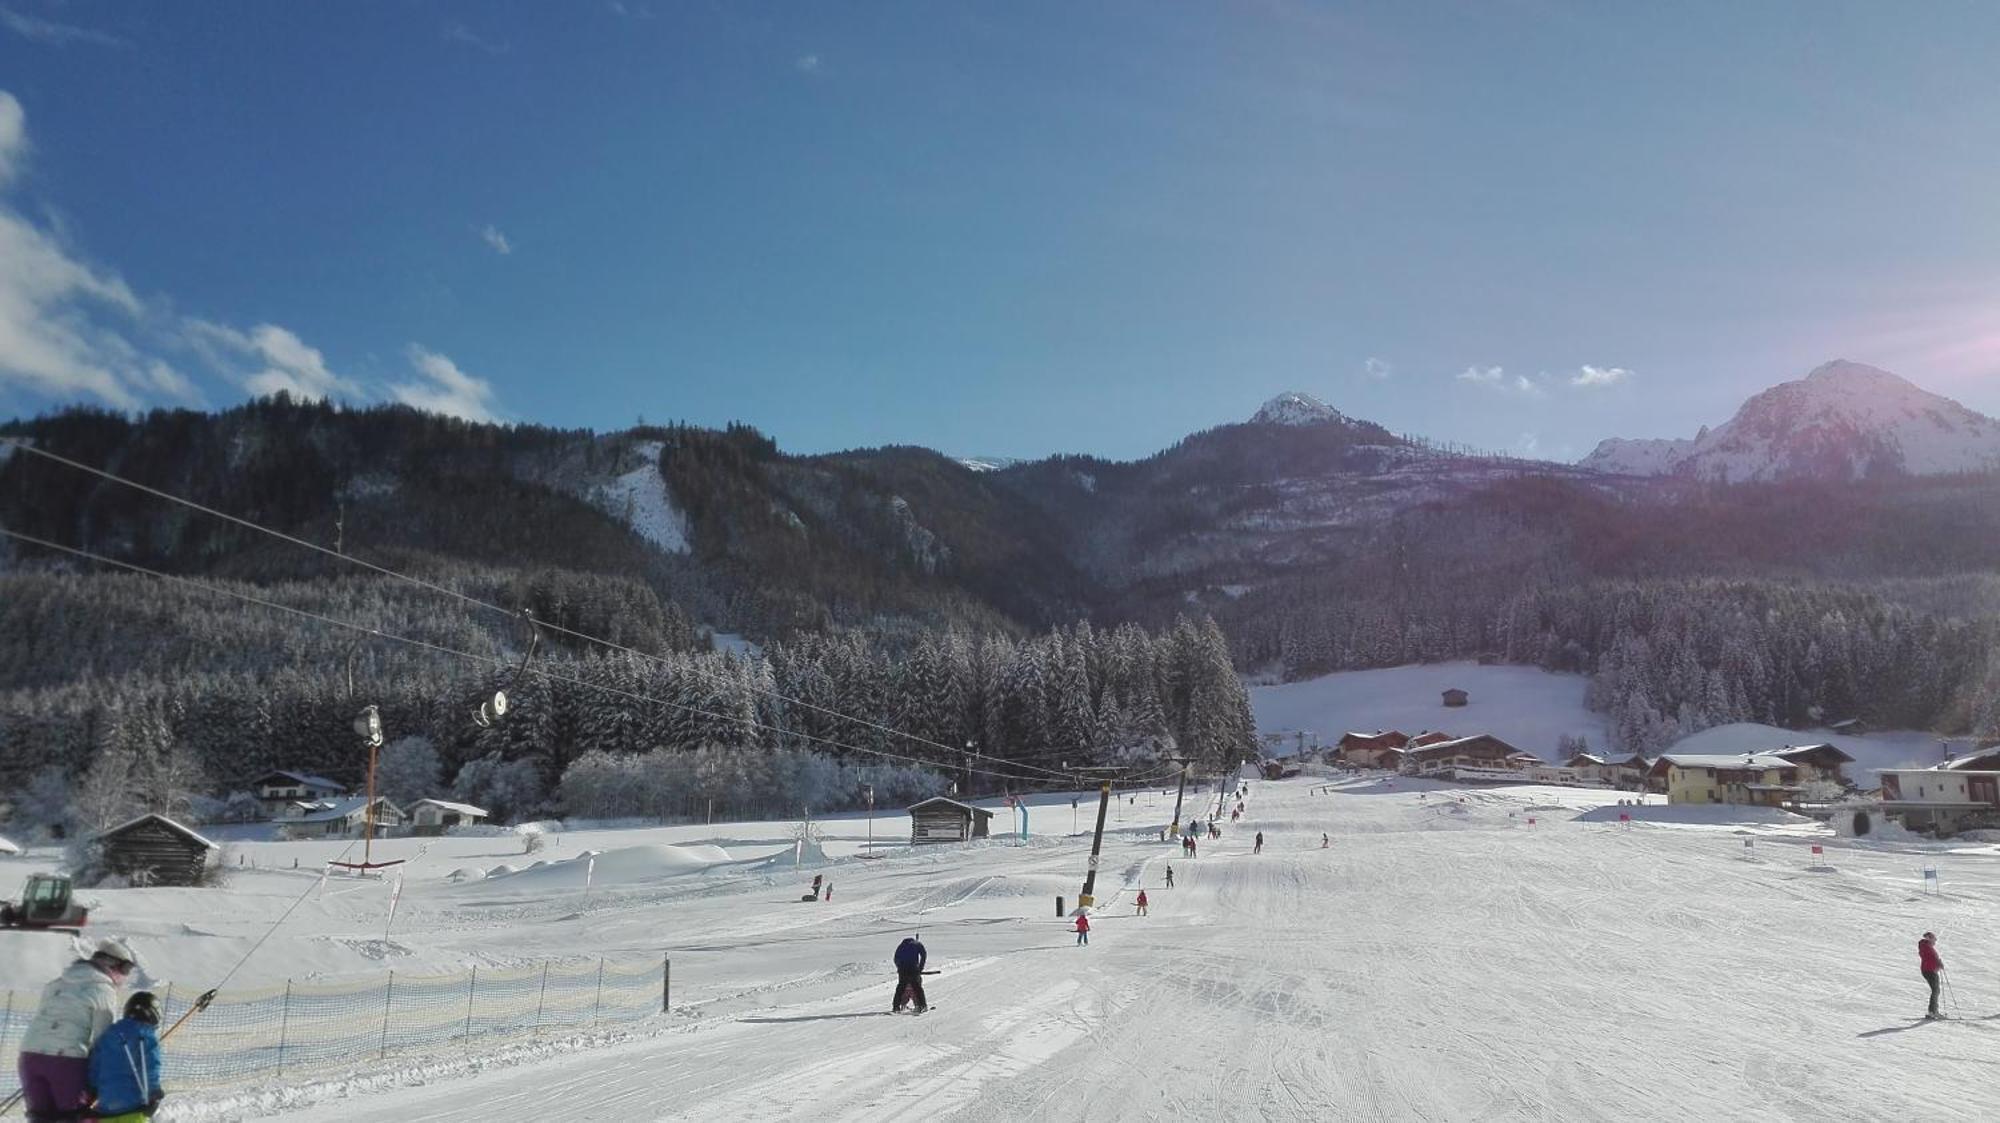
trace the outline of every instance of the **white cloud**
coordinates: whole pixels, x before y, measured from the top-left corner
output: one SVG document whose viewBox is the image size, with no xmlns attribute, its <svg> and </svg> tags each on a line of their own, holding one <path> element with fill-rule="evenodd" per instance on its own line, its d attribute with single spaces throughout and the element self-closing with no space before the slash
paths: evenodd
<svg viewBox="0 0 2000 1123">
<path fill-rule="evenodd" d="M 496 422 L 497 418 L 492 411 L 494 391 L 489 383 L 466 373 L 448 357 L 412 343 L 406 354 L 421 380 L 392 385 L 389 392 L 396 400 L 419 409 L 479 422 Z"/>
<path fill-rule="evenodd" d="M 16 34 L 29 40 L 61 46 L 73 43 L 86 43 L 99 46 L 126 47 L 130 45 L 126 40 L 94 29 L 52 21 L 20 13 L 6 7 L 0 7 L 0 23 Z"/>
<path fill-rule="evenodd" d="M 1594 388 L 1614 385 L 1628 380 L 1633 377 L 1633 372 L 1625 368 L 1611 367 L 1598 367 L 1586 364 L 1569 380 L 1571 386 L 1585 388 Z"/>
<path fill-rule="evenodd" d="M 4 187 L 15 175 L 26 158 L 27 146 L 24 111 L 18 100 L 8 92 L 0 89 L 0 187 Z"/>
<path fill-rule="evenodd" d="M 1371 356 L 1364 360 L 1363 369 L 1366 376 L 1372 379 L 1381 380 L 1386 380 L 1394 376 L 1394 366 L 1386 360 Z"/>
<path fill-rule="evenodd" d="M 823 66 L 821 58 L 816 54 L 806 54 L 795 60 L 795 69 L 804 74 L 815 75 L 823 72 Z"/>
<path fill-rule="evenodd" d="M 34 224 L 0 197 L 0 380 L 52 398 L 86 397 L 117 409 L 135 409 L 161 394 L 184 402 L 198 399 L 184 379 L 162 376 L 124 333 L 144 327 L 149 311 L 119 277 L 79 259 L 57 235 Z M 21 173 L 29 149 L 25 114 L 17 98 L 0 90 L 0 189 Z"/>
<path fill-rule="evenodd" d="M 483 241 L 497 253 L 504 256 L 511 255 L 514 247 L 506 235 L 495 226 L 489 223 L 479 231 L 479 235 Z"/>
<path fill-rule="evenodd" d="M 186 340 L 204 354 L 215 367 L 256 397 L 284 392 L 301 400 L 350 399 L 362 397 L 360 385 L 331 371 L 321 353 L 285 327 L 266 323 L 243 332 L 228 326 L 191 318 L 185 322 Z"/>
<path fill-rule="evenodd" d="M 512 50 L 511 44 L 487 39 L 473 31 L 463 23 L 453 22 L 444 27 L 444 36 L 447 41 L 459 43 L 470 46 L 491 55 L 504 55 Z"/>
<path fill-rule="evenodd" d="M 1505 393 L 1516 394 L 1527 397 L 1541 397 L 1546 395 L 1545 381 L 1546 375 L 1535 377 L 1520 375 L 1509 376 L 1501 366 L 1472 366 L 1457 375 L 1457 380 Z"/>
</svg>

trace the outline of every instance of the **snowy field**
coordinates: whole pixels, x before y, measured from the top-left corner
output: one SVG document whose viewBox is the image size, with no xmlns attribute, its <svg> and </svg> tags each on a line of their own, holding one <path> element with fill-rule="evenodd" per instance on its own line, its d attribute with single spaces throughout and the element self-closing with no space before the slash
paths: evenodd
<svg viewBox="0 0 2000 1123">
<path fill-rule="evenodd" d="M 1602 716 L 1585 709 L 1586 676 L 1547 672 L 1533 667 L 1486 665 L 1463 661 L 1332 674 L 1295 683 L 1253 687 L 1249 693 L 1260 734 L 1308 730 L 1329 746 L 1345 732 L 1397 728 L 1410 735 L 1438 729 L 1460 736 L 1487 733 L 1558 764 L 1558 741 L 1565 734 L 1586 736 L 1593 752 L 1614 753 Z M 1856 759 L 1847 772 L 1863 789 L 1875 786 L 1878 769 L 1933 766 L 1943 759 L 1934 734 L 1906 731 L 1878 731 L 1865 735 L 1837 734 L 1825 729 L 1792 730 L 1752 723 L 1739 723 L 1709 729 L 1678 742 L 1667 751 L 1691 754 L 1720 754 L 1760 751 L 1801 744 L 1832 743 Z M 1460 709 L 1442 706 L 1442 691 L 1451 687 L 1468 690 L 1471 704 Z M 1296 743 L 1288 738 L 1276 751 L 1291 754 Z"/>
<path fill-rule="evenodd" d="M 1260 734 L 1309 730 L 1325 745 L 1335 744 L 1344 732 L 1398 729 L 1409 735 L 1436 730 L 1459 736 L 1487 733 L 1552 762 L 1562 735 L 1582 735 L 1595 751 L 1608 750 L 1609 741 L 1602 717 L 1585 709 L 1586 677 L 1548 672 L 1534 667 L 1487 665 L 1464 661 L 1337 673 L 1294 683 L 1253 687 L 1249 694 Z M 1468 690 L 1471 704 L 1461 708 L 1446 708 L 1441 693 L 1450 687 Z M 1295 745 L 1289 741 L 1278 750 L 1289 754 Z"/>
<path fill-rule="evenodd" d="M 1974 1119 L 1986 1114 L 1991 1054 L 2000 1039 L 2000 980 L 1986 970 L 2000 918 L 2000 847 L 1840 840 L 1794 816 L 1706 812 L 1695 824 L 1579 820 L 1611 794 L 1535 788 L 1457 791 L 1418 780 L 1253 783 L 1245 820 L 1191 861 L 1140 833 L 1170 810 L 1156 793 L 1112 819 L 1091 946 L 1079 949 L 1052 899 L 1079 889 L 1087 842 L 1068 836 L 1068 804 L 1034 811 L 1035 837 L 858 857 L 862 822 L 832 825 L 832 902 L 798 901 L 810 873 L 755 865 L 788 843 L 778 823 L 572 834 L 545 857 L 598 848 L 600 885 L 585 899 L 575 866 L 452 882 L 451 870 L 521 861 L 505 838 L 435 841 L 411 867 L 388 959 L 357 964 L 351 956 L 381 936 L 385 894 L 375 885 L 308 902 L 238 977 L 272 981 L 294 973 L 628 953 L 674 957 L 674 1011 L 626 1032 L 477 1055 L 398 1056 L 342 1074 L 171 1100 L 168 1119 L 477 1120 L 1079 1118 L 1402 1119 Z M 130 932 L 156 973 L 212 979 L 310 880 L 286 870 L 241 874 L 228 889 L 100 892 L 103 932 Z M 894 943 L 918 929 L 932 952 L 931 1013 L 887 1016 Z M 1924 1024 L 1913 944 L 1925 927 L 1941 933 L 1961 1020 Z M 0 954 L 11 985 L 38 982 L 59 964 L 55 937 L 8 934 Z M 265 864 L 326 857 L 327 843 L 241 846 Z M 1921 895 L 1919 870 L 1939 867 L 1943 895 Z M 1148 888 L 1153 916 L 1134 916 L 1133 890 Z"/>
</svg>

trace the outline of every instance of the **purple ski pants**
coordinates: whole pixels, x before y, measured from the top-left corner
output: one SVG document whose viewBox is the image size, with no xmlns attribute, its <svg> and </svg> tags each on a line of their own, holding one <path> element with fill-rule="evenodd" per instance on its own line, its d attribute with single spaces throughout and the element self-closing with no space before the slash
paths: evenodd
<svg viewBox="0 0 2000 1123">
<path fill-rule="evenodd" d="M 28 1119 L 75 1119 L 79 1109 L 88 1107 L 90 1099 L 87 1089 L 88 1059 L 23 1052 L 18 1057 L 18 1073 Z"/>
</svg>

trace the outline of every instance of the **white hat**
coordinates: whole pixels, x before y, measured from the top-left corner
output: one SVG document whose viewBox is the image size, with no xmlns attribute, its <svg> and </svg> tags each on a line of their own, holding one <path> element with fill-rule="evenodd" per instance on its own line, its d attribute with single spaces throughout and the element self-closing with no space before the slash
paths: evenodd
<svg viewBox="0 0 2000 1123">
<path fill-rule="evenodd" d="M 123 963 L 136 966 L 138 962 L 137 956 L 125 942 L 116 938 L 108 938 L 99 942 L 93 957 L 99 957 L 116 960 Z"/>
</svg>

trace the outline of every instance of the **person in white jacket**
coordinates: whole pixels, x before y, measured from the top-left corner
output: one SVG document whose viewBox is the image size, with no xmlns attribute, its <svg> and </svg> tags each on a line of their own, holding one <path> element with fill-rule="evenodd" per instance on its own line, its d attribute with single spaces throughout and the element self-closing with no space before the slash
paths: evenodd
<svg viewBox="0 0 2000 1123">
<path fill-rule="evenodd" d="M 88 959 L 77 960 L 44 987 L 38 1008 L 21 1041 L 17 1072 L 29 1120 L 75 1119 L 91 1102 L 87 1084 L 88 1058 L 96 1039 L 120 1016 L 119 988 L 135 969 L 136 958 L 128 945 L 118 939 L 105 939 Z"/>
</svg>

